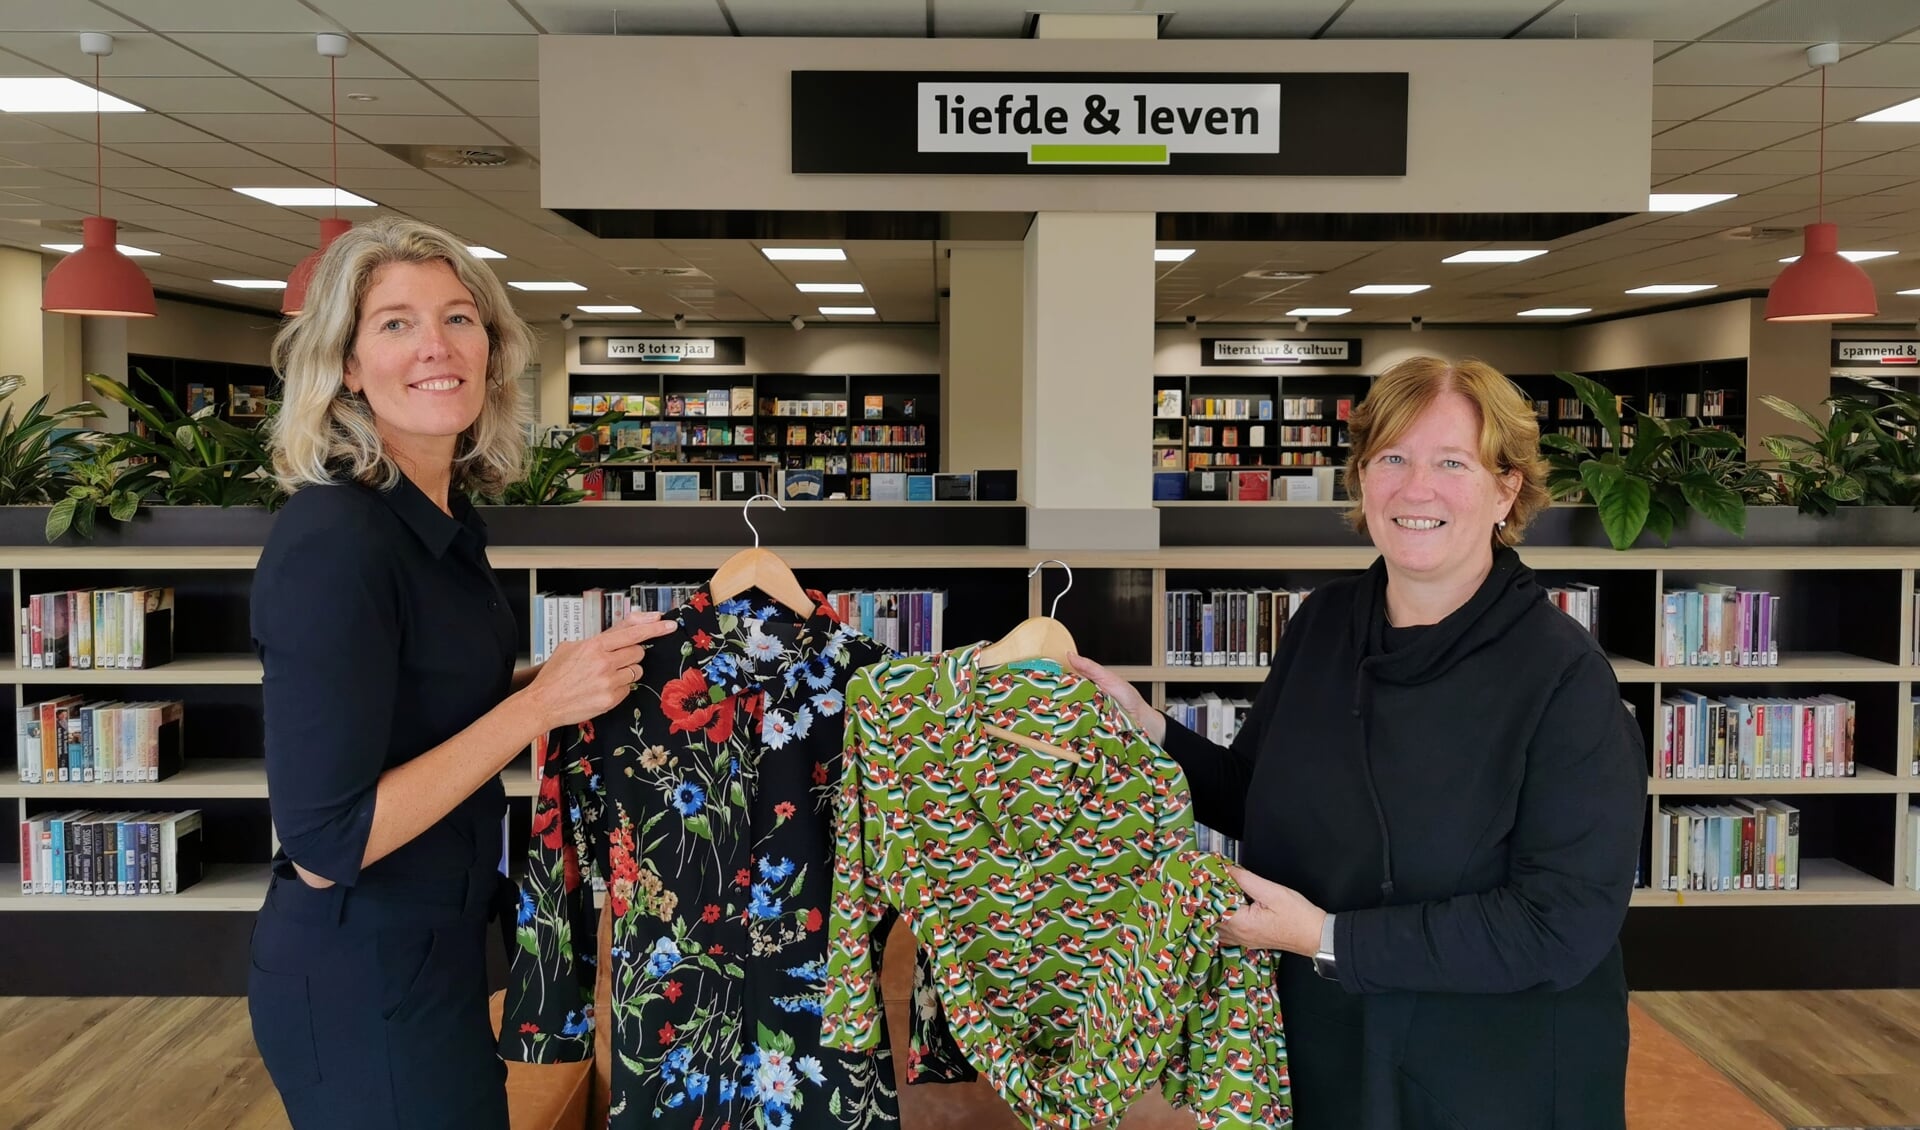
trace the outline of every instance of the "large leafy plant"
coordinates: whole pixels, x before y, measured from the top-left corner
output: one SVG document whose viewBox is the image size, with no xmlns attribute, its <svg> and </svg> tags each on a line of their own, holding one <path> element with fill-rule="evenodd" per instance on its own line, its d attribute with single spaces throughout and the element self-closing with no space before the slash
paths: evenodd
<svg viewBox="0 0 1920 1130">
<path fill-rule="evenodd" d="M 590 468 L 580 447 L 580 438 L 625 418 L 625 412 L 616 410 L 605 413 L 575 429 L 554 433 L 546 443 L 530 445 L 527 449 L 522 477 L 507 486 L 497 499 L 482 499 L 491 503 L 532 506 L 573 504 L 585 498 L 587 492 L 572 486 L 572 476 Z M 644 457 L 644 453 L 630 452 L 611 455 L 605 462 L 621 462 Z"/>
<path fill-rule="evenodd" d="M 1691 509 L 1736 535 L 1744 535 L 1746 501 L 1768 499 L 1772 480 L 1739 457 L 1744 445 L 1733 433 L 1638 413 L 1632 435 L 1626 431 L 1613 392 L 1587 377 L 1564 371 L 1555 375 L 1570 387 L 1603 428 L 1610 443 L 1598 454 L 1568 435 L 1554 433 L 1541 436 L 1549 461 L 1549 491 L 1558 499 L 1583 493 L 1592 500 L 1611 544 L 1617 549 L 1628 548 L 1648 530 L 1665 543 Z"/>
<path fill-rule="evenodd" d="M 14 405 L 8 404 L 0 416 L 0 505 L 25 505 L 49 503 L 64 492 L 69 483 L 66 467 L 73 460 L 85 457 L 89 451 L 84 433 L 74 427 L 79 421 L 99 414 L 99 409 L 86 401 L 47 412 L 47 397 L 41 396 L 16 417 Z M 8 398 L 24 386 L 24 378 L 18 374 L 0 375 L 0 401 Z"/>
<path fill-rule="evenodd" d="M 92 538 L 99 513 L 105 511 L 112 519 L 123 522 L 131 520 L 140 505 L 140 495 L 121 485 L 126 447 L 123 439 L 101 437 L 87 456 L 72 463 L 68 471 L 72 481 L 64 497 L 50 508 L 45 525 L 46 541 L 53 542 L 70 530 L 81 537 Z"/>
<path fill-rule="evenodd" d="M 1777 461 L 1783 497 L 1805 514 L 1830 515 L 1845 504 L 1920 506 L 1920 452 L 1915 443 L 1915 426 L 1920 423 L 1920 398 L 1871 381 L 1893 397 L 1884 405 L 1854 395 L 1828 397 L 1829 417 L 1823 421 L 1791 402 L 1773 395 L 1759 398 L 1773 411 L 1801 425 L 1811 435 L 1773 434 L 1763 440 Z"/>
<path fill-rule="evenodd" d="M 210 406 L 191 413 L 183 409 L 169 391 L 142 370 L 135 373 L 152 388 L 160 403 L 157 407 L 140 400 L 128 386 L 101 374 L 88 374 L 86 378 L 93 390 L 125 407 L 144 427 L 144 435 L 133 431 L 122 437 L 128 462 L 117 485 L 142 499 L 157 498 L 169 504 L 231 506 L 262 505 L 273 509 L 284 497 L 268 469 L 270 457 L 262 431 L 221 420 Z"/>
</svg>

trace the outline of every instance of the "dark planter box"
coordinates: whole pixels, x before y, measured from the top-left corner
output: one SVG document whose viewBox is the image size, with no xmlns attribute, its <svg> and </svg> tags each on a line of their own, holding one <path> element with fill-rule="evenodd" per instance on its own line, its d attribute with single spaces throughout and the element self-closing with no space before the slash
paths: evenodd
<svg viewBox="0 0 1920 1130">
<path fill-rule="evenodd" d="M 799 504 L 783 512 L 766 503 L 754 507 L 753 519 L 765 546 L 882 546 L 1025 546 L 1027 510 L 1021 505 L 971 504 L 947 505 L 864 503 L 843 506 Z M 481 507 L 491 546 L 621 546 L 751 545 L 754 539 L 737 506 L 602 505 L 580 504 L 554 507 Z M 64 547 L 231 547 L 264 545 L 276 515 L 258 507 L 144 506 L 130 524 L 98 519 L 91 540 L 67 534 L 54 544 Z M 0 507 L 0 546 L 43 546 L 47 507 Z"/>
<path fill-rule="evenodd" d="M 1790 507 L 1748 507 L 1746 537 L 1737 537 L 1695 513 L 1674 530 L 1668 545 L 1675 548 L 1738 546 L 1785 547 L 1920 547 L 1920 513 L 1901 507 L 1845 507 L 1830 517 L 1805 516 Z M 1370 545 L 1345 525 L 1345 507 L 1249 503 L 1243 506 L 1180 506 L 1161 506 L 1161 541 L 1164 546 Z M 1595 509 L 1588 505 L 1552 506 L 1540 514 L 1529 529 L 1522 547 L 1573 546 L 1611 548 Z M 1644 532 L 1633 548 L 1660 548 L 1661 541 Z"/>
</svg>

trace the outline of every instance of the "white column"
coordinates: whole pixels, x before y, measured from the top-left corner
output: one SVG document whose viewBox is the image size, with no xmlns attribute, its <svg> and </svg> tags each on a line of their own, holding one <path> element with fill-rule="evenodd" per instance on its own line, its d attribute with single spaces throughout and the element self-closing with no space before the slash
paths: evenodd
<svg viewBox="0 0 1920 1130">
<path fill-rule="evenodd" d="M 942 330 L 947 361 L 946 400 L 942 412 L 944 469 L 961 472 L 989 469 L 1021 470 L 1021 498 L 1033 497 L 1025 474 L 1026 422 L 1019 411 L 1023 396 L 1023 344 L 1025 253 L 1020 246 L 952 248 L 947 299 Z"/>
<path fill-rule="evenodd" d="M 81 366 L 83 373 L 97 373 L 127 384 L 131 376 L 128 361 L 128 320 L 121 318 L 83 318 L 82 323 Z M 83 382 L 80 398 L 87 399 L 102 407 L 102 416 L 89 421 L 89 425 L 103 431 L 117 433 L 127 431 L 128 413 L 125 407 L 105 397 L 94 394 Z"/>
<path fill-rule="evenodd" d="M 1158 515 L 1151 502 L 1151 407 L 1154 300 L 1153 254 L 1155 218 L 1152 213 L 1043 213 L 1036 215 L 1025 243 L 1023 413 L 1027 426 L 1024 464 L 1029 516 L 1029 545 L 1038 548 L 1144 548 L 1158 545 Z"/>
<path fill-rule="evenodd" d="M 11 399 L 16 406 L 16 416 L 46 391 L 45 338 L 42 310 L 42 256 L 38 252 L 0 246 L 0 375 L 19 374 L 26 382 Z"/>
</svg>

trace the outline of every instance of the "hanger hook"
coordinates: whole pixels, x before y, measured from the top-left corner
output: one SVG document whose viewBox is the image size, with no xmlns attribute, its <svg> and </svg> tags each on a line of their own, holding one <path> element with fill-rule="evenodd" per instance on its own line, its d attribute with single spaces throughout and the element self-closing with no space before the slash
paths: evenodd
<svg viewBox="0 0 1920 1130">
<path fill-rule="evenodd" d="M 1057 606 L 1060 600 L 1073 586 L 1073 575 L 1071 567 L 1059 559 L 1046 559 L 1035 565 L 1027 575 L 1030 579 L 1048 564 L 1054 564 L 1059 566 L 1066 572 L 1067 582 L 1065 587 L 1054 598 L 1052 603 L 1049 607 L 1049 618 L 1056 618 Z"/>
<path fill-rule="evenodd" d="M 774 495 L 763 493 L 752 495 L 743 505 L 743 519 L 754 535 L 754 548 L 760 548 L 760 534 L 750 518 L 750 506 L 756 501 L 764 499 L 774 502 L 777 508 L 783 512 L 786 508 L 782 502 Z"/>
</svg>

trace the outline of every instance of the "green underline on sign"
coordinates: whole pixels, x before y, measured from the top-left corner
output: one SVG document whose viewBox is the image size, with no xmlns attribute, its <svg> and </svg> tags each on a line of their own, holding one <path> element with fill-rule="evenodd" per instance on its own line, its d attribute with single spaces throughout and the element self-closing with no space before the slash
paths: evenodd
<svg viewBox="0 0 1920 1130">
<path fill-rule="evenodd" d="M 1029 149 L 1029 164 L 1055 163 L 1090 164 L 1169 164 L 1167 147 L 1163 145 L 1139 144 L 1034 144 Z"/>
</svg>

